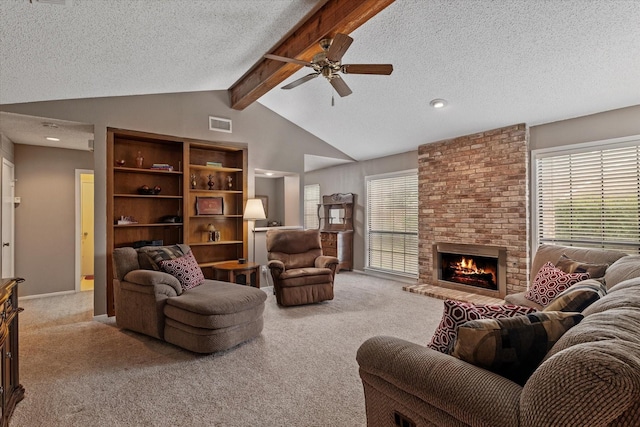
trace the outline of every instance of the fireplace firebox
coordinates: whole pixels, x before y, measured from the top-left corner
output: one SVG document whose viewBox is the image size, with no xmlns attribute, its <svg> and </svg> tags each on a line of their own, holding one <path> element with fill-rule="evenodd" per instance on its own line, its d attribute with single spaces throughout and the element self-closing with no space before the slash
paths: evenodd
<svg viewBox="0 0 640 427">
<path fill-rule="evenodd" d="M 506 248 L 479 245 L 438 243 L 434 245 L 434 283 L 439 286 L 500 298 L 504 297 L 506 293 Z"/>
</svg>

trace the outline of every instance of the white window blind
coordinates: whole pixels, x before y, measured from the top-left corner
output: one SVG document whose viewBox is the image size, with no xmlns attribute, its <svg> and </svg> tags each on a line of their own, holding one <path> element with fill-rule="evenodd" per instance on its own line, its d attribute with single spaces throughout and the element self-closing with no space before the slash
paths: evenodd
<svg viewBox="0 0 640 427">
<path fill-rule="evenodd" d="M 418 270 L 418 178 L 416 170 L 394 175 L 366 177 L 367 207 L 366 229 L 367 243 L 367 268 L 386 272 L 417 276 Z"/>
<path fill-rule="evenodd" d="M 304 185 L 304 229 L 317 229 L 319 226 L 318 213 L 317 209 L 320 202 L 320 185 L 318 184 Z"/>
<path fill-rule="evenodd" d="M 640 139 L 633 142 L 605 148 L 595 147 L 585 151 L 559 154 L 548 153 L 535 159 L 537 219 L 537 237 L 539 243 L 554 243 L 571 246 L 593 247 L 617 249 L 630 253 L 640 253 Z"/>
</svg>

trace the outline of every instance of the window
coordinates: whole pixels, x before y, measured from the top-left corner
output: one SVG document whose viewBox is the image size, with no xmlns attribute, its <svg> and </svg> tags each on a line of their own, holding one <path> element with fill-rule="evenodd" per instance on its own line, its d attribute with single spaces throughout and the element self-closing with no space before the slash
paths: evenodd
<svg viewBox="0 0 640 427">
<path fill-rule="evenodd" d="M 318 211 L 318 205 L 320 202 L 320 185 L 318 184 L 304 185 L 304 229 L 315 229 L 319 228 Z"/>
<path fill-rule="evenodd" d="M 418 272 L 418 180 L 417 171 L 413 170 L 407 172 L 366 177 L 367 210 L 366 215 L 366 267 L 373 270 L 413 276 L 417 276 Z"/>
<path fill-rule="evenodd" d="M 539 243 L 554 243 L 563 245 L 615 249 L 630 253 L 640 253 L 640 138 L 594 144 L 582 144 L 569 150 L 535 150 L 533 158 L 534 165 L 536 236 Z"/>
</svg>

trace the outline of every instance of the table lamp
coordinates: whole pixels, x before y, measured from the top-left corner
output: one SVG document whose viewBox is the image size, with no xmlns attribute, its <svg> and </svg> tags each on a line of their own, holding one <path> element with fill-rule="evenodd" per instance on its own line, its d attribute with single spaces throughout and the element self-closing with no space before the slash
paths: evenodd
<svg viewBox="0 0 640 427">
<path fill-rule="evenodd" d="M 243 219 L 249 221 L 254 221 L 264 219 L 266 219 L 265 210 L 261 199 L 248 199 L 245 208 L 244 212 Z M 252 229 L 253 237 L 253 257 L 252 261 L 255 262 L 255 225 Z"/>
</svg>

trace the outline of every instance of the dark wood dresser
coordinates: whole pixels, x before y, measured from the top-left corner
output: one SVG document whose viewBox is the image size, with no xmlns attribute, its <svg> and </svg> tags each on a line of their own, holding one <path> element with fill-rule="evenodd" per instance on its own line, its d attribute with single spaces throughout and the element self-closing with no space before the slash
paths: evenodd
<svg viewBox="0 0 640 427">
<path fill-rule="evenodd" d="M 23 399 L 25 390 L 19 382 L 19 357 L 18 334 L 18 313 L 23 310 L 18 307 L 17 285 L 25 280 L 21 278 L 3 279 L 0 288 L 0 343 L 1 375 L 2 381 L 0 385 L 1 416 L 0 427 L 7 427 L 11 416 L 17 403 Z"/>
<path fill-rule="evenodd" d="M 339 259 L 339 270 L 353 270 L 353 264 L 352 256 L 353 250 L 353 231 L 321 231 L 321 240 L 323 255 L 334 256 Z"/>
</svg>

